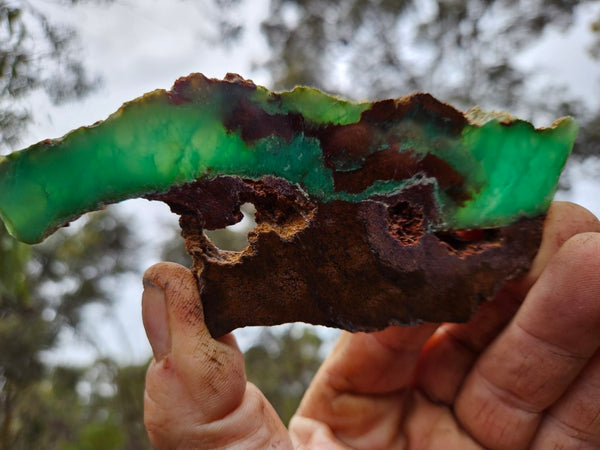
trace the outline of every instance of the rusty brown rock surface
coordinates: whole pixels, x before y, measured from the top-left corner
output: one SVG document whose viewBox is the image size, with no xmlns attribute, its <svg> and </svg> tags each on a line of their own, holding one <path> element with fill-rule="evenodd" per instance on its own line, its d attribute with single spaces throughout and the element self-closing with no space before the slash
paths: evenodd
<svg viewBox="0 0 600 450">
<path fill-rule="evenodd" d="M 541 240 L 541 226 L 578 130 L 572 118 L 562 118 L 544 130 L 504 113 L 487 113 L 477 108 L 463 113 L 425 93 L 373 102 L 349 102 L 306 87 L 278 94 L 231 73 L 221 81 L 193 73 L 176 81 L 171 91 L 156 90 L 126 104 L 103 122 L 75 130 L 58 140 L 46 140 L 0 160 L 0 218 L 14 236 L 33 244 L 83 213 L 117 201 L 140 196 L 167 202 L 181 217 L 182 232 L 193 260 L 209 329 L 216 336 L 242 326 L 301 321 L 353 330 L 374 330 L 398 323 L 409 324 L 425 321 L 466 321 L 484 299 L 491 298 L 504 282 L 525 272 Z M 246 201 L 256 205 L 258 226 L 251 234 L 248 248 L 241 252 L 219 251 L 204 235 L 203 230 L 221 228 L 241 220 L 240 205 Z"/>
<path fill-rule="evenodd" d="M 373 197 L 358 203 L 339 201 L 320 203 L 312 201 L 297 187 L 281 179 L 268 177 L 258 181 L 232 177 L 219 177 L 177 187 L 166 193 L 149 197 L 164 201 L 180 216 L 182 231 L 198 282 L 207 325 L 215 338 L 239 327 L 254 325 L 272 325 L 297 321 L 340 328 L 351 331 L 372 331 L 398 324 L 414 324 L 426 321 L 464 322 L 470 318 L 481 303 L 493 297 L 507 280 L 523 274 L 528 268 L 540 245 L 543 218 L 523 219 L 510 226 L 467 233 L 430 233 L 428 224 L 436 219 L 433 185 L 424 183 L 406 189 L 397 195 Z M 204 234 L 203 229 L 221 228 L 241 220 L 240 205 L 247 202 L 255 204 L 257 226 L 249 235 L 249 246 L 240 253 L 217 249 Z"/>
</svg>

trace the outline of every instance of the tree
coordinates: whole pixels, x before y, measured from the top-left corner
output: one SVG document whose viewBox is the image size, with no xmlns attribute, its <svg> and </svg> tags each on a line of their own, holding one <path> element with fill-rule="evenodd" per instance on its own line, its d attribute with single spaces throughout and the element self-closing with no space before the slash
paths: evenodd
<svg viewBox="0 0 600 450">
<path fill-rule="evenodd" d="M 592 56 L 596 58 L 600 58 L 600 12 L 596 19 L 590 26 L 591 31 L 595 34 L 595 39 L 593 45 L 592 43 L 591 52 Z"/>
<path fill-rule="evenodd" d="M 31 299 L 23 270 L 30 256 L 30 248 L 14 240 L 6 233 L 4 226 L 0 223 L 0 340 L 2 347 L 0 354 L 0 416 L 1 420 L 0 439 L 0 449 L 8 449 L 11 445 L 11 435 L 14 417 L 13 413 L 15 404 L 18 400 L 18 393 L 21 387 L 30 383 L 41 375 L 42 366 L 37 357 L 31 349 L 37 347 L 38 342 L 42 343 L 53 337 L 53 332 L 32 310 Z M 31 325 L 32 333 L 22 337 L 23 327 L 23 321 L 19 321 L 11 312 L 17 308 L 22 312 L 22 316 Z M 21 345 L 17 347 L 9 344 L 20 337 L 22 341 Z"/>
<path fill-rule="evenodd" d="M 95 449 L 124 448 L 131 450 L 152 449 L 143 424 L 143 399 L 145 376 L 147 364 L 122 366 L 107 358 L 98 361 L 86 370 L 81 380 L 89 386 L 89 395 L 87 399 L 79 398 L 79 403 L 83 405 L 83 413 L 71 424 L 75 433 L 76 439 L 70 442 L 70 446 L 73 450 L 86 449 Z"/>
<path fill-rule="evenodd" d="M 76 239 L 70 231 L 62 231 L 41 245 L 32 248 L 19 243 L 7 234 L 4 226 L 0 224 L 0 359 L 0 448 L 47 448 L 60 440 L 60 430 L 67 428 L 65 423 L 52 427 L 47 418 L 61 416 L 56 412 L 70 403 L 76 405 L 75 383 L 80 371 L 73 369 L 50 369 L 43 361 L 41 352 L 55 347 L 60 333 L 66 328 L 74 329 L 84 339 L 81 317 L 85 306 L 95 302 L 110 303 L 111 296 L 104 290 L 105 281 L 133 269 L 132 247 L 136 244 L 128 228 L 114 219 L 109 213 L 101 213 L 84 220 Z M 38 6 L 27 1 L 9 2 L 0 0 L 0 147 L 7 147 L 15 143 L 28 124 L 30 113 L 25 100 L 34 92 L 42 90 L 56 103 L 83 96 L 98 84 L 98 77 L 89 77 L 75 49 L 76 37 L 75 30 L 53 23 Z M 76 416 L 78 408 L 64 408 L 71 414 L 67 422 Z M 46 415 L 48 407 L 54 413 Z"/>
<path fill-rule="evenodd" d="M 18 431 L 11 443 L 10 448 L 27 450 L 34 448 L 46 449 L 57 448 L 68 450 L 102 450 L 127 448 L 133 450 L 152 449 L 142 422 L 143 408 L 144 375 L 147 365 L 121 367 L 111 360 L 103 359 L 86 368 L 62 367 L 46 368 L 43 379 L 29 386 L 16 406 L 15 415 L 19 422 Z"/>
<path fill-rule="evenodd" d="M 83 96 L 99 84 L 99 79 L 88 75 L 75 49 L 76 35 L 75 30 L 51 22 L 41 9 L 27 1 L 11 2 L 0 0 L 0 149 L 14 145 L 32 117 L 26 102 L 18 103 L 35 91 L 42 90 L 56 103 Z M 70 0 L 75 4 L 77 0 Z"/>
<path fill-rule="evenodd" d="M 583 123 L 576 147 L 576 155 L 583 159 L 592 156 L 600 157 L 600 107 Z M 597 18 L 590 26 L 595 38 L 590 50 L 591 55 L 597 60 L 600 60 L 600 12 Z"/>
<path fill-rule="evenodd" d="M 267 328 L 263 329 L 254 345 L 245 352 L 246 372 L 248 380 L 254 383 L 262 391 L 278 413 L 285 424 L 289 423 L 313 377 L 322 362 L 321 348 L 322 340 L 312 329 L 297 324 L 285 328 L 279 333 Z"/>
<path fill-rule="evenodd" d="M 575 7 L 586 2 L 561 0 L 524 2 L 517 0 L 460 0 L 398 1 L 352 0 L 334 3 L 324 3 L 317 0 L 271 0 L 271 13 L 262 26 L 273 52 L 269 64 L 279 87 L 288 88 L 296 84 L 316 85 L 330 91 L 339 91 L 352 97 L 392 97 L 418 90 L 429 91 L 445 100 L 466 108 L 482 102 L 490 106 L 531 113 L 531 106 L 549 108 L 555 113 L 561 99 L 549 105 L 538 102 L 526 92 L 528 74 L 518 68 L 514 57 L 551 27 L 567 28 L 573 21 Z"/>
<path fill-rule="evenodd" d="M 100 302 L 109 305 L 113 296 L 102 287 L 111 279 L 135 269 L 133 254 L 136 242 L 129 229 L 105 212 L 92 214 L 82 222 L 75 238 L 70 230 L 62 230 L 42 244 L 32 247 L 19 243 L 7 234 L 2 224 L 0 231 L 0 341 L 2 345 L 0 359 L 0 448 L 34 448 L 28 445 L 37 434 L 28 429 L 35 423 L 27 417 L 37 410 L 31 399 L 36 397 L 36 391 L 48 384 L 48 370 L 42 358 L 42 352 L 56 346 L 59 333 L 66 328 L 72 329 L 83 339 L 87 338 L 81 327 L 82 312 L 87 305 Z"/>
</svg>

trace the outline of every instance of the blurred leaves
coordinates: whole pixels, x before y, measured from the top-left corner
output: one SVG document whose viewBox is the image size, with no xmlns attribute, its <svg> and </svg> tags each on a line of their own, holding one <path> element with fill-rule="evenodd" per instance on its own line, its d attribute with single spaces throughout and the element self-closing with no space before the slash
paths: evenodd
<svg viewBox="0 0 600 450">
<path fill-rule="evenodd" d="M 75 234 L 68 229 L 62 229 L 42 243 L 34 247 L 32 258 L 28 268 L 31 277 L 35 278 L 36 282 L 32 284 L 38 296 L 44 298 L 47 314 L 53 315 L 62 324 L 76 327 L 80 322 L 81 307 L 91 302 L 110 303 L 112 294 L 105 289 L 105 281 L 136 269 L 135 249 L 138 244 L 137 239 L 127 225 L 112 214 L 105 212 L 97 212 L 88 215 L 82 219 L 83 225 Z"/>
<path fill-rule="evenodd" d="M 590 24 L 590 30 L 595 34 L 595 38 L 590 50 L 591 55 L 596 58 L 600 58 L 600 13 L 597 18 Z"/>
<path fill-rule="evenodd" d="M 83 96 L 99 84 L 99 78 L 90 77 L 85 70 L 76 46 L 76 31 L 62 24 L 53 23 L 33 2 L 0 0 L 0 148 L 15 145 L 31 119 L 28 107 L 18 101 L 35 91 L 42 90 L 56 103 L 62 102 Z"/>
<path fill-rule="evenodd" d="M 336 65 L 342 62 L 357 70 L 352 70 L 352 76 L 376 75 L 371 81 L 377 82 L 377 72 L 386 70 L 386 66 L 400 67 L 398 60 L 398 49 L 395 45 L 395 29 L 399 18 L 410 12 L 412 5 L 410 1 L 385 2 L 358 0 L 350 0 L 342 2 L 323 2 L 316 0 L 271 0 L 270 15 L 263 23 L 262 27 L 272 51 L 271 57 L 267 65 L 275 79 L 277 88 L 290 88 L 299 84 L 304 84 L 335 92 L 339 91 L 339 83 L 336 83 Z M 383 93 L 377 91 L 376 85 L 369 83 L 371 95 L 379 96 Z M 378 68 L 375 74 L 370 66 L 376 60 Z M 392 86 L 398 88 L 397 80 Z M 353 92 L 343 92 L 352 96 Z"/>
<path fill-rule="evenodd" d="M 265 395 L 286 425 L 298 407 L 304 393 L 322 362 L 322 356 L 320 352 L 322 340 L 312 329 L 296 324 L 285 328 L 279 333 L 267 328 L 262 329 L 254 345 L 245 352 L 246 372 L 248 380 L 256 385 Z"/>
<path fill-rule="evenodd" d="M 33 402 L 31 396 L 41 396 L 44 389 L 54 389 L 52 382 L 57 380 L 48 380 L 48 369 L 42 358 L 42 352 L 56 346 L 60 332 L 67 328 L 74 330 L 79 337 L 84 339 L 82 316 L 85 307 L 96 302 L 110 304 L 114 296 L 104 288 L 106 282 L 130 271 L 135 267 L 132 249 L 136 242 L 129 229 L 106 212 L 98 212 L 79 222 L 76 236 L 69 230 L 61 230 L 42 244 L 32 247 L 16 242 L 0 225 L 0 342 L 2 346 L 0 353 L 0 422 L 4 425 L 0 429 L 0 448 L 50 448 L 45 446 L 30 445 L 37 432 L 34 428 L 39 421 L 42 428 L 49 428 L 50 424 L 42 422 L 53 416 L 43 414 L 39 402 Z"/>
<path fill-rule="evenodd" d="M 57 367 L 46 369 L 43 379 L 31 384 L 28 389 L 20 391 L 20 396 L 15 400 L 13 412 L 14 418 L 12 426 L 13 432 L 6 448 L 27 450 L 35 448 L 44 449 L 61 449 L 66 450 L 151 449 L 142 421 L 144 380 L 146 365 L 121 367 L 109 360 L 100 360 L 87 368 Z"/>
<path fill-rule="evenodd" d="M 330 91 L 339 91 L 342 84 L 344 94 L 353 97 L 395 97 L 418 90 L 428 91 L 465 109 L 485 101 L 488 106 L 517 109 L 535 100 L 525 92 L 524 82 L 528 75 L 516 66 L 515 55 L 532 43 L 549 27 L 566 27 L 572 23 L 575 6 L 585 2 L 575 1 L 466 0 L 410 1 L 389 2 L 369 0 L 351 0 L 335 3 L 324 3 L 317 0 L 271 0 L 272 12 L 262 25 L 273 53 L 268 64 L 276 79 L 278 87 L 289 88 L 297 84 L 315 85 Z M 351 79 L 350 86 L 342 80 Z"/>
<path fill-rule="evenodd" d="M 600 157 L 600 109 L 596 114 L 596 115 L 588 119 L 588 120 L 581 124 L 580 132 L 576 142 L 574 152 L 576 156 L 584 159 L 593 156 Z"/>
</svg>

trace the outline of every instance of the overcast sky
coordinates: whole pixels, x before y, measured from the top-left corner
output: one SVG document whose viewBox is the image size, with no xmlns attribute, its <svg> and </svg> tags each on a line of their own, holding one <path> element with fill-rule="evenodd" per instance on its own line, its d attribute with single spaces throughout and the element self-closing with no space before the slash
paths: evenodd
<svg viewBox="0 0 600 450">
<path fill-rule="evenodd" d="M 45 138 L 58 137 L 76 127 L 89 124 L 105 118 L 123 103 L 156 88 L 170 88 L 176 78 L 194 72 L 202 72 L 209 76 L 222 78 L 226 72 L 237 72 L 260 84 L 269 85 L 270 77 L 259 67 L 267 51 L 267 46 L 259 30 L 260 19 L 267 15 L 268 0 L 255 0 L 248 2 L 234 14 L 244 18 L 246 31 L 241 41 L 224 49 L 210 40 L 215 37 L 215 12 L 202 1 L 144 0 L 118 0 L 111 5 L 88 3 L 75 7 L 59 7 L 56 2 L 38 1 L 48 11 L 52 18 L 77 27 L 80 34 L 80 49 L 82 57 L 91 73 L 102 76 L 103 84 L 97 91 L 82 101 L 54 107 L 43 94 L 35 96 L 35 123 L 23 144 L 28 145 Z M 599 3 L 578 11 L 579 24 L 567 36 L 554 29 L 518 59 L 524 67 L 543 67 L 548 75 L 584 92 L 586 99 L 600 99 L 600 63 L 589 58 L 582 43 L 590 40 L 589 21 L 600 8 Z M 141 323 L 140 309 L 141 283 L 137 276 L 123 281 L 113 319 L 105 316 L 109 311 L 101 307 L 92 307 L 88 314 L 90 331 L 103 337 L 103 351 L 124 361 L 141 361 L 150 355 Z M 600 215 L 600 204 L 597 183 L 590 181 L 590 173 L 583 171 L 572 191 L 562 197 L 582 204 Z M 144 210 L 144 222 L 176 224 L 176 217 L 170 214 L 164 205 L 137 200 L 120 204 L 119 210 L 136 214 Z M 71 343 L 64 352 L 51 358 L 60 361 L 86 360 L 94 356 L 87 347 L 74 345 L 74 340 L 64 336 Z M 154 228 L 145 227 L 141 232 L 147 242 L 156 239 Z M 147 266 L 157 261 L 151 248 L 147 253 Z M 243 338 L 249 334 L 243 331 L 239 333 Z"/>
</svg>

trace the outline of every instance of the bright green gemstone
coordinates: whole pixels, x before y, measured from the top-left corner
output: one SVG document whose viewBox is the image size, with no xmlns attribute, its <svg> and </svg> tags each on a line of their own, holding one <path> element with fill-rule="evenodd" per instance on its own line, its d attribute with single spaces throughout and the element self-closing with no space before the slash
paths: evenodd
<svg viewBox="0 0 600 450">
<path fill-rule="evenodd" d="M 515 121 L 509 126 L 503 125 L 496 120 L 492 120 L 481 126 L 469 126 L 463 130 L 463 143 L 476 162 L 478 168 L 485 176 L 485 181 L 480 190 L 474 192 L 473 199 L 454 211 L 448 211 L 446 221 L 449 227 L 460 228 L 481 228 L 492 227 L 513 222 L 522 216 L 531 217 L 542 214 L 548 209 L 556 190 L 560 174 L 576 138 L 578 127 L 572 119 L 562 119 L 551 128 L 535 131 L 531 124 L 523 121 Z"/>
<path fill-rule="evenodd" d="M 439 185 L 436 192 L 440 216 L 438 230 L 505 226 L 522 217 L 532 217 L 545 213 L 555 192 L 558 180 L 577 133 L 577 126 L 571 118 L 561 119 L 550 128 L 537 130 L 526 122 L 491 116 L 473 113 L 474 121 L 457 132 L 449 129 L 439 117 L 431 121 L 411 110 L 405 116 L 375 125 L 384 138 L 365 145 L 362 154 L 345 156 L 351 163 L 343 170 L 330 162 L 322 138 L 324 130 L 367 123 L 366 115 L 373 103 L 356 103 L 332 97 L 310 88 L 301 88 L 279 94 L 243 82 L 207 80 L 201 74 L 185 78 L 172 92 L 157 90 L 125 105 L 102 123 L 72 131 L 61 139 L 41 142 L 0 160 L 0 216 L 12 235 L 28 243 L 38 242 L 58 227 L 86 212 L 100 208 L 106 204 L 155 192 L 163 192 L 175 185 L 220 175 L 235 175 L 256 179 L 269 175 L 283 178 L 299 186 L 318 201 L 344 200 L 357 203 L 371 196 L 393 194 L 414 183 L 437 183 L 435 175 L 418 173 L 405 179 L 377 179 L 361 192 L 347 192 L 336 185 L 335 172 L 359 168 L 371 154 L 394 148 L 399 152 L 411 152 L 421 158 L 433 154 L 463 177 L 461 190 L 469 194 L 470 199 L 458 201 L 445 186 Z M 338 148 L 343 156 L 349 151 Z"/>
</svg>

